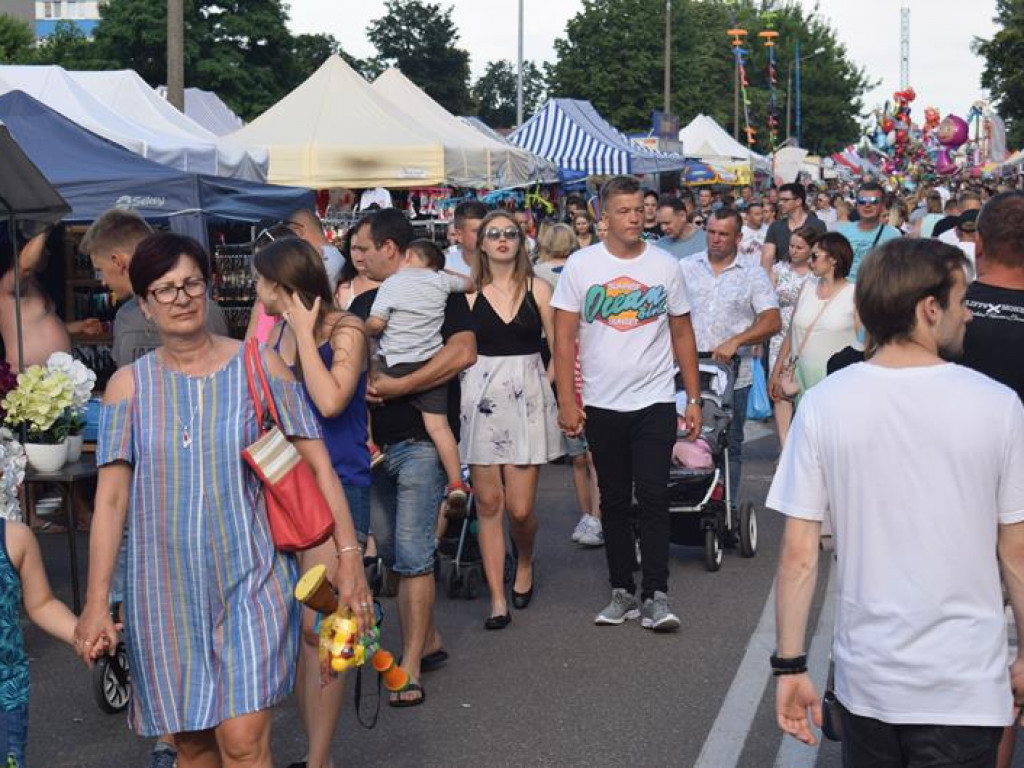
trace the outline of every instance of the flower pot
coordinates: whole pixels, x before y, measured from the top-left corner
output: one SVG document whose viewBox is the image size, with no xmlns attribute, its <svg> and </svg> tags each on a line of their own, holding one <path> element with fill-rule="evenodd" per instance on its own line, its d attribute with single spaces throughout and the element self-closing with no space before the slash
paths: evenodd
<svg viewBox="0 0 1024 768">
<path fill-rule="evenodd" d="M 62 468 L 67 461 L 68 451 L 67 439 L 60 444 L 49 444 L 27 443 L 24 446 L 29 465 L 34 469 L 41 472 L 54 472 Z"/>
<path fill-rule="evenodd" d="M 84 436 L 80 434 L 78 435 L 69 435 L 67 439 L 68 453 L 66 462 L 70 464 L 78 461 L 82 452 L 84 441 Z"/>
</svg>

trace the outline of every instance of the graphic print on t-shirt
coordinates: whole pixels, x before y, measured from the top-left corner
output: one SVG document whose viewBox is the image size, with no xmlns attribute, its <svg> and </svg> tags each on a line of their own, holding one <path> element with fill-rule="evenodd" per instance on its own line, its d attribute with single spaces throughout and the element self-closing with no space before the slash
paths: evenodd
<svg viewBox="0 0 1024 768">
<path fill-rule="evenodd" d="M 630 331 L 656 321 L 659 317 L 667 313 L 667 293 L 664 285 L 650 287 L 628 276 L 619 276 L 601 285 L 592 285 L 587 291 L 583 304 L 583 316 L 586 323 L 600 322 L 618 331 Z"/>
</svg>

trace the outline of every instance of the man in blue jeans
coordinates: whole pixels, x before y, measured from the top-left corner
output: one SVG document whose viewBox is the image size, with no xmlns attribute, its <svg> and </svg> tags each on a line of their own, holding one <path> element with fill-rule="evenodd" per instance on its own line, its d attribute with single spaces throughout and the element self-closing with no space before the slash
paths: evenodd
<svg viewBox="0 0 1024 768">
<path fill-rule="evenodd" d="M 371 410 L 372 436 L 385 455 L 384 465 L 375 472 L 372 487 L 373 510 L 372 530 L 385 565 L 399 576 L 398 603 L 399 621 L 402 632 L 402 666 L 410 676 L 410 683 L 402 690 L 391 694 L 390 705 L 400 707 L 415 706 L 425 701 L 425 693 L 419 682 L 423 658 L 442 651 L 433 616 L 435 586 L 433 577 L 436 517 L 443 495 L 445 478 L 436 449 L 424 426 L 422 415 L 408 399 L 408 395 L 449 382 L 448 416 L 454 433 L 458 437 L 459 397 L 456 375 L 476 361 L 476 342 L 467 300 L 463 294 L 454 294 L 448 299 L 442 333 L 446 345 L 423 367 L 399 379 L 378 375 L 367 388 L 371 396 L 384 402 Z M 351 243 L 352 252 L 365 256 L 368 276 L 380 282 L 395 273 L 406 258 L 406 246 L 415 238 L 412 224 L 400 210 L 387 209 L 370 213 L 356 224 Z M 356 298 L 349 310 L 366 319 L 377 291 L 371 291 Z"/>
<path fill-rule="evenodd" d="M 742 219 L 735 210 L 722 208 L 713 214 L 707 224 L 708 248 L 706 252 L 690 256 L 680 262 L 691 304 L 693 324 L 699 351 L 722 363 L 735 364 L 738 357 L 737 375 L 734 387 L 732 420 L 728 436 L 729 462 L 729 488 L 732 506 L 736 507 L 742 467 L 742 451 L 747 405 L 752 379 L 752 362 L 751 347 L 767 341 L 782 328 L 777 296 L 764 270 L 760 266 L 737 258 L 742 232 Z"/>
</svg>

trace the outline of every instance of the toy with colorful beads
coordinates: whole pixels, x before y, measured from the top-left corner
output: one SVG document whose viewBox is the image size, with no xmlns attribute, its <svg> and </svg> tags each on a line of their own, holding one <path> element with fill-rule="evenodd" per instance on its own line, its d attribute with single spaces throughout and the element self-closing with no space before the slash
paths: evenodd
<svg viewBox="0 0 1024 768">
<path fill-rule="evenodd" d="M 380 648 L 380 629 L 375 625 L 360 636 L 357 623 L 349 609 L 340 607 L 335 589 L 327 577 L 325 565 L 315 565 L 302 576 L 295 588 L 295 596 L 302 603 L 319 614 L 318 622 L 319 648 L 318 653 L 322 670 L 327 675 L 337 675 L 355 667 L 362 666 L 369 658 L 375 670 L 381 674 L 384 685 L 390 690 L 400 690 L 408 680 L 407 673 L 396 665 L 392 654 Z"/>
</svg>

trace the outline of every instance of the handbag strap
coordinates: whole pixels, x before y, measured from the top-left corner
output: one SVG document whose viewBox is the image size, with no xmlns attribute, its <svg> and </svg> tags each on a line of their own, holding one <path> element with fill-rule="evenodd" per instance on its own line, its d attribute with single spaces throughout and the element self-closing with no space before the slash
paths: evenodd
<svg viewBox="0 0 1024 768">
<path fill-rule="evenodd" d="M 379 717 L 381 704 L 381 675 L 377 675 L 376 703 L 368 720 L 364 720 L 361 707 L 362 695 L 362 676 L 363 666 L 357 667 L 355 684 L 354 703 L 358 722 L 366 729 L 371 730 L 376 726 Z"/>
<path fill-rule="evenodd" d="M 828 298 L 808 327 L 806 332 L 796 353 L 791 359 L 791 362 L 795 364 L 800 357 L 809 339 L 816 324 L 825 312 L 832 301 L 841 293 L 846 290 L 849 284 L 846 284 L 838 291 Z"/>
<path fill-rule="evenodd" d="M 253 338 L 246 342 L 245 355 L 245 364 L 248 389 L 253 400 L 258 424 L 263 432 L 268 431 L 264 420 L 269 415 L 274 424 L 280 428 L 280 419 L 267 378 L 259 350 L 259 344 L 257 339 Z M 257 387 L 254 376 L 259 379 L 259 387 Z M 266 410 L 263 409 L 266 402 Z"/>
</svg>

